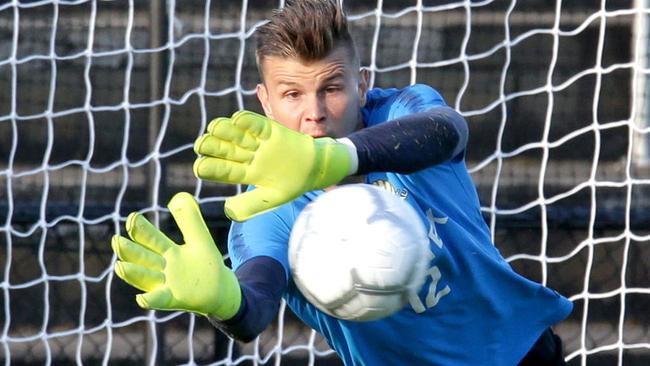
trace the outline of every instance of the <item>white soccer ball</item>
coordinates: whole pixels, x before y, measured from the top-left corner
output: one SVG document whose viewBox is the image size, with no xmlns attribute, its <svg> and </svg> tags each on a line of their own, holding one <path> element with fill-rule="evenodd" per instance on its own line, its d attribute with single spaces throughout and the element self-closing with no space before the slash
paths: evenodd
<svg viewBox="0 0 650 366">
<path fill-rule="evenodd" d="M 297 219 L 292 230 L 289 245 L 289 262 L 295 284 L 301 292 L 312 304 L 329 315 L 345 320 L 376 320 L 387 316 L 403 308 L 411 296 L 415 295 L 424 283 L 429 262 L 432 258 L 426 230 L 414 208 L 400 198 L 381 188 L 366 184 L 355 184 L 340 187 L 323 194 L 306 206 Z"/>
</svg>

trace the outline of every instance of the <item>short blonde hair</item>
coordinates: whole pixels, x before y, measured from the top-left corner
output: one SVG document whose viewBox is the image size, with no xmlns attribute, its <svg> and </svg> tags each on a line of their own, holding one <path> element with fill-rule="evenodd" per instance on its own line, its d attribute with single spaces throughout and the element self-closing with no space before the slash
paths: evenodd
<svg viewBox="0 0 650 366">
<path fill-rule="evenodd" d="M 358 64 L 358 56 L 354 42 L 349 32 L 346 16 L 336 0 L 288 0 L 283 8 L 274 10 L 268 22 L 257 29 L 256 61 L 260 76 L 263 80 L 262 63 L 266 57 L 272 56 L 299 59 L 303 61 L 314 61 L 322 59 L 329 55 L 332 51 L 340 47 L 345 47 L 354 61 Z"/>
</svg>

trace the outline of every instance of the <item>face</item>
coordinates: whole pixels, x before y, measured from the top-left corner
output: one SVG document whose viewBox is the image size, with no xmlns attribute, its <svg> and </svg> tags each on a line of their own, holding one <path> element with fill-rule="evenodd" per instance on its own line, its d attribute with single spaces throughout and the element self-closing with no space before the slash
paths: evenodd
<svg viewBox="0 0 650 366">
<path fill-rule="evenodd" d="M 362 127 L 362 120 L 360 109 L 365 103 L 368 75 L 366 71 L 360 71 L 345 48 L 339 47 L 322 60 L 306 62 L 294 58 L 266 57 L 261 65 L 264 76 L 264 84 L 257 85 L 257 95 L 267 116 L 294 130 L 316 137 L 328 136 L 335 138 L 343 137 Z"/>
</svg>

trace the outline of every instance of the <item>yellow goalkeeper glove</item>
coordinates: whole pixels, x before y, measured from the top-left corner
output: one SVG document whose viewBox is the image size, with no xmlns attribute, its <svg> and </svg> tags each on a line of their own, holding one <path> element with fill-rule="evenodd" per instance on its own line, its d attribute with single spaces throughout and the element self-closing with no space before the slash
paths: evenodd
<svg viewBox="0 0 650 366">
<path fill-rule="evenodd" d="M 217 118 L 209 124 L 207 133 L 197 139 L 194 145 L 195 152 L 200 155 L 193 165 L 194 174 L 199 178 L 213 181 L 236 184 L 254 184 L 255 189 L 227 199 L 225 205 L 225 214 L 234 221 L 242 221 L 290 201 L 308 191 L 324 188 L 336 184 L 352 172 L 353 158 L 348 146 L 331 138 L 314 138 L 290 129 L 264 116 L 248 111 L 239 111 L 230 118 Z"/>
<path fill-rule="evenodd" d="M 190 194 L 182 192 L 177 194 L 170 200 L 168 207 L 183 236 L 185 245 L 178 245 L 161 232 L 139 213 L 131 213 L 127 219 L 126 227 L 130 240 L 116 234 L 111 241 L 112 248 L 119 258 L 114 267 L 115 273 L 129 284 L 145 292 L 136 296 L 136 301 L 140 307 L 147 309 L 188 311 L 225 320 L 232 318 L 237 312 L 241 303 L 241 292 L 239 284 L 233 272 L 224 265 L 222 256 L 215 244 L 202 217 L 198 204 Z"/>
</svg>

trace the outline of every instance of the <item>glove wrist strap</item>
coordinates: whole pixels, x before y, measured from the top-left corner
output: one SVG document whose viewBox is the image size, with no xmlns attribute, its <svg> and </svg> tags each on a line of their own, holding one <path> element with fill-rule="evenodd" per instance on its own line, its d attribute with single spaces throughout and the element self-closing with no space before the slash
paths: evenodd
<svg viewBox="0 0 650 366">
<path fill-rule="evenodd" d="M 219 293 L 219 298 L 214 300 L 215 305 L 210 311 L 202 315 L 208 316 L 220 320 L 226 320 L 230 319 L 236 315 L 241 305 L 242 301 L 241 289 L 238 281 L 234 273 L 230 270 L 224 267 L 220 276 Z"/>
<path fill-rule="evenodd" d="M 316 166 L 319 170 L 315 175 L 314 185 L 313 189 L 319 189 L 328 187 L 338 183 L 347 176 L 352 169 L 352 157 L 348 146 L 331 138 L 315 138 L 316 148 L 321 151 L 315 155 L 320 158 L 320 162 Z"/>
<path fill-rule="evenodd" d="M 350 168 L 347 174 L 348 176 L 356 174 L 358 170 L 359 161 L 358 157 L 357 148 L 351 140 L 347 138 L 341 138 L 335 140 L 347 147 L 350 159 Z"/>
</svg>

